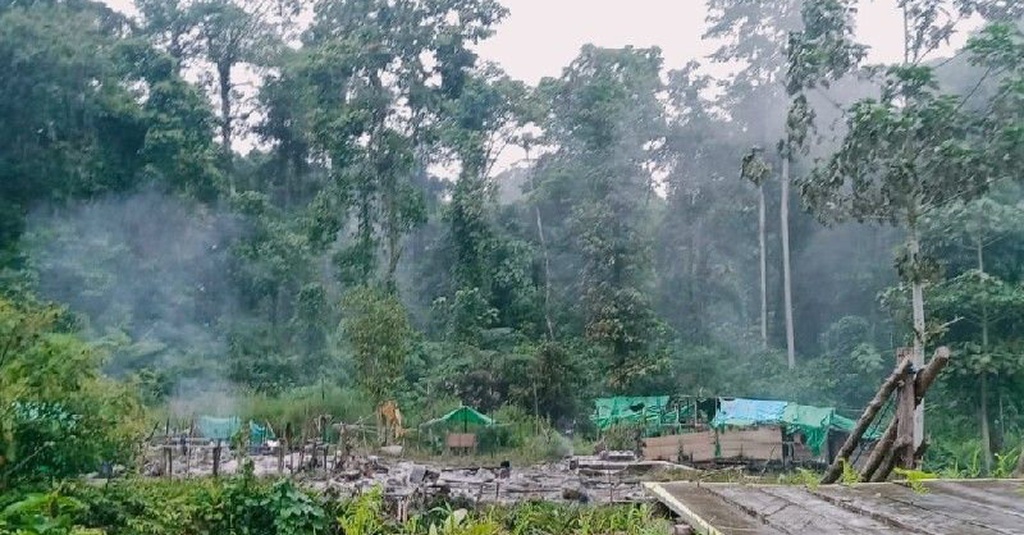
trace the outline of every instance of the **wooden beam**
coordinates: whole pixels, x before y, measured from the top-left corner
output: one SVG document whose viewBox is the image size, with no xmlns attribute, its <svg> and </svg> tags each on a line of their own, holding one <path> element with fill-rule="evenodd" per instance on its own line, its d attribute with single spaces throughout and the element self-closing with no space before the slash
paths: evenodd
<svg viewBox="0 0 1024 535">
<path fill-rule="evenodd" d="M 882 464 L 895 442 L 897 434 L 897 420 L 894 418 L 889 424 L 881 439 L 876 443 L 860 475 L 860 482 L 870 482 L 874 474 Z"/>
<path fill-rule="evenodd" d="M 911 367 L 912 362 L 909 357 L 901 360 L 892 374 L 888 377 L 858 420 L 856 426 L 842 446 L 833 462 L 820 481 L 823 485 L 837 482 L 842 473 L 843 459 L 847 460 L 858 445 L 861 438 L 896 387 Z"/>
</svg>

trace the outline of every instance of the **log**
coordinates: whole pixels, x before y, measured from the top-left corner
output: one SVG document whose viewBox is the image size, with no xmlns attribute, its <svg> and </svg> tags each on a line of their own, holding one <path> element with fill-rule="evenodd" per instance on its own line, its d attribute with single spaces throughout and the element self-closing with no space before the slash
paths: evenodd
<svg viewBox="0 0 1024 535">
<path fill-rule="evenodd" d="M 822 485 L 834 483 L 838 480 L 842 473 L 843 459 L 847 460 L 858 445 L 861 438 L 896 387 L 911 367 L 912 362 L 910 358 L 904 358 L 897 366 L 893 373 L 888 377 L 858 420 L 856 426 L 842 446 L 833 462 L 821 480 Z"/>
<path fill-rule="evenodd" d="M 912 444 L 897 441 L 894 447 L 887 451 L 884 459 L 879 470 L 877 470 L 871 479 L 872 482 L 885 482 L 897 465 L 902 457 L 905 450 L 912 448 Z"/>
<path fill-rule="evenodd" d="M 874 474 L 882 464 L 895 442 L 897 434 L 897 420 L 893 419 L 889 424 L 884 434 L 872 450 L 863 470 L 861 472 L 860 482 L 869 482 Z"/>
<path fill-rule="evenodd" d="M 928 364 L 924 369 L 919 371 L 915 383 L 915 403 L 919 405 L 924 395 L 937 378 L 940 373 L 948 363 L 950 359 L 950 350 L 944 346 L 936 349 L 935 353 Z"/>
</svg>

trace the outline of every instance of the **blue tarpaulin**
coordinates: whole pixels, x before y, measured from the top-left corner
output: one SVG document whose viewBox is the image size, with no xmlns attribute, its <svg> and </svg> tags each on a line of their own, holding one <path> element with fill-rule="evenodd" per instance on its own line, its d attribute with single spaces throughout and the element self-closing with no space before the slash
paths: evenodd
<svg viewBox="0 0 1024 535">
<path fill-rule="evenodd" d="M 711 423 L 711 427 L 720 428 L 726 426 L 748 426 L 760 424 L 777 423 L 781 421 L 788 403 L 783 401 L 760 400 L 737 398 L 722 398 L 717 411 Z"/>
</svg>

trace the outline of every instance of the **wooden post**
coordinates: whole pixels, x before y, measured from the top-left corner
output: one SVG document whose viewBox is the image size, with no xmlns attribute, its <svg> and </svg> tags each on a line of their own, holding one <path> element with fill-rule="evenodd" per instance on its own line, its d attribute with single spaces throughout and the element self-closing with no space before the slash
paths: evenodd
<svg viewBox="0 0 1024 535">
<path fill-rule="evenodd" d="M 856 426 L 840 449 L 836 457 L 820 481 L 823 485 L 837 482 L 842 473 L 843 461 L 848 459 L 859 443 L 860 439 L 875 417 L 911 366 L 911 359 L 907 358 L 900 361 L 893 373 L 888 377 L 858 420 Z"/>
<path fill-rule="evenodd" d="M 278 447 L 278 473 L 283 475 L 284 463 L 284 450 L 285 442 L 280 440 Z"/>
<path fill-rule="evenodd" d="M 165 456 L 166 474 L 168 478 L 173 477 L 173 446 L 169 445 L 165 443 L 163 447 L 164 452 Z"/>
<path fill-rule="evenodd" d="M 915 434 L 915 427 L 914 414 L 916 405 L 915 382 L 915 370 L 906 370 L 900 383 L 896 416 L 897 424 L 897 432 L 896 443 L 899 447 L 898 455 L 895 459 L 894 465 L 907 469 L 914 468 L 914 449 L 911 445 L 918 443 Z M 913 352 L 908 348 L 899 348 L 897 352 L 897 358 L 900 362 Z"/>
<path fill-rule="evenodd" d="M 218 477 L 219 473 L 219 467 L 221 452 L 221 441 L 222 440 L 218 439 L 214 447 L 213 456 L 213 477 Z"/>
</svg>

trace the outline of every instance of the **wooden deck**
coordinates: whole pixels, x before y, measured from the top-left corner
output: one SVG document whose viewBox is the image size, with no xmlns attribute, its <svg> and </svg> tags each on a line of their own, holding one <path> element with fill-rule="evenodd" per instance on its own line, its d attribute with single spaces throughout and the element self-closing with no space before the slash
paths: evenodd
<svg viewBox="0 0 1024 535">
<path fill-rule="evenodd" d="M 824 485 L 813 488 L 795 486 L 676 482 L 672 483 L 644 483 L 645 489 L 699 533 L 709 535 L 858 534 L 983 535 L 1024 535 L 1024 480 L 936 480 L 926 482 L 927 493 L 917 492 L 899 483 L 875 483 L 850 486 Z"/>
</svg>

